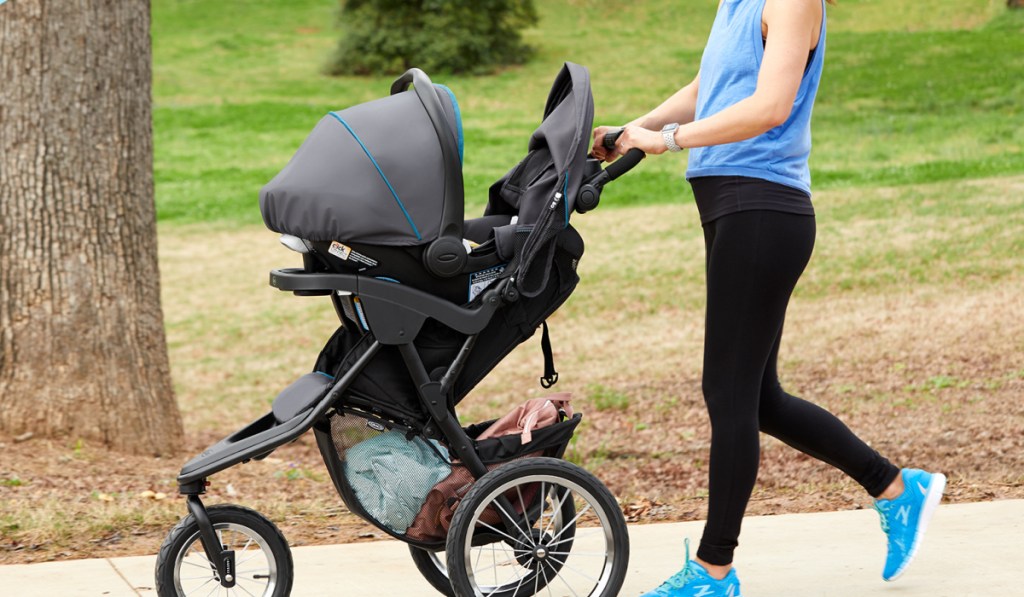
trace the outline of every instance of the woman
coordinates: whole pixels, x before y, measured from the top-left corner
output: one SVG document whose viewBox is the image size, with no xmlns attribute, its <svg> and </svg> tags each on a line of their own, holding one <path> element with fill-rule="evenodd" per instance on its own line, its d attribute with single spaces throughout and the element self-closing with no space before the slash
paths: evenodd
<svg viewBox="0 0 1024 597">
<path fill-rule="evenodd" d="M 823 0 L 722 0 L 696 78 L 651 112 L 625 126 L 613 151 L 604 150 L 601 142 L 611 127 L 597 127 L 592 151 L 596 157 L 610 161 L 636 147 L 650 155 L 690 148 L 687 177 L 694 191 L 706 242 L 707 308 L 702 387 L 712 426 L 708 518 L 695 560 L 688 560 L 682 570 L 648 595 L 740 597 L 739 581 L 731 566 L 744 512 L 754 485 L 759 462 L 759 430 L 772 435 L 799 450 L 835 466 L 860 483 L 875 500 L 889 542 L 883 578 L 892 581 L 902 573 L 914 555 L 928 521 L 944 491 L 945 476 L 912 469 L 900 470 L 854 435 L 841 421 L 821 408 L 783 392 L 777 378 L 776 363 L 788 299 L 811 254 L 815 233 L 808 164 L 811 113 L 822 71 L 826 36 L 825 6 Z"/>
</svg>

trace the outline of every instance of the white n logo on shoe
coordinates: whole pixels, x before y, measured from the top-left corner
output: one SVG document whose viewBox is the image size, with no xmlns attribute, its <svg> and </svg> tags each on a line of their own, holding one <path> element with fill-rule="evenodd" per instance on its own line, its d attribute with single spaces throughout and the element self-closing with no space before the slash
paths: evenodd
<svg viewBox="0 0 1024 597">
<path fill-rule="evenodd" d="M 902 519 L 903 525 L 905 526 L 909 525 L 909 521 L 910 507 L 905 505 L 900 507 L 897 512 L 897 518 Z"/>
<path fill-rule="evenodd" d="M 713 595 L 714 591 L 712 590 L 711 585 L 702 585 L 694 587 L 700 592 L 695 593 L 694 597 L 705 597 Z"/>
</svg>

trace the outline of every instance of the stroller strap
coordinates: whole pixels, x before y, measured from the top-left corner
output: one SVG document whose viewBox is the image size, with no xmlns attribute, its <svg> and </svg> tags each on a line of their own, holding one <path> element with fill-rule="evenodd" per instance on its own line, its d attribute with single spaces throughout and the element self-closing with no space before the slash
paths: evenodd
<svg viewBox="0 0 1024 597">
<path fill-rule="evenodd" d="M 557 383 L 558 379 L 558 374 L 554 367 L 553 353 L 548 326 L 546 319 L 542 324 L 543 329 L 542 333 L 541 346 L 544 359 L 544 375 L 540 378 L 540 382 L 543 388 L 548 389 Z"/>
</svg>

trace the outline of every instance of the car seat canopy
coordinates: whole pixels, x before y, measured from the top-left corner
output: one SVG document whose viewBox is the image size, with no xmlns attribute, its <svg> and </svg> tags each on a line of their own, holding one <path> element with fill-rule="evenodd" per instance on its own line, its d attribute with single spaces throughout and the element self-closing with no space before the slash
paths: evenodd
<svg viewBox="0 0 1024 597">
<path fill-rule="evenodd" d="M 459 183 L 457 197 L 446 191 L 446 173 L 456 169 L 461 177 L 462 133 L 460 115 L 454 94 L 442 86 L 433 86 L 441 107 L 442 127 L 435 127 L 421 99 L 411 90 L 329 113 L 322 118 L 286 166 L 260 191 L 260 207 L 266 226 L 273 231 L 315 241 L 340 240 L 391 246 L 412 246 L 430 243 L 442 233 L 445 201 L 464 201 Z M 443 151 L 440 134 L 450 134 L 458 151 Z M 457 162 L 454 166 L 445 164 L 446 159 Z"/>
</svg>

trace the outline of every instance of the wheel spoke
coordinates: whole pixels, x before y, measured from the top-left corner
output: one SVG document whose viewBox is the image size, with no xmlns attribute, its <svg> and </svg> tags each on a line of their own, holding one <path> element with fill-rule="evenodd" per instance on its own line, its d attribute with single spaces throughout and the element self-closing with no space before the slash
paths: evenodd
<svg viewBox="0 0 1024 597">
<path fill-rule="evenodd" d="M 476 523 L 487 528 L 493 531 L 508 540 L 514 543 L 519 543 L 520 541 L 508 535 L 502 531 L 486 523 L 479 519 Z"/>
<path fill-rule="evenodd" d="M 598 583 L 600 581 L 587 574 L 584 573 L 573 567 L 568 565 L 565 560 L 559 560 L 555 559 L 560 565 L 562 567 L 570 570 L 589 580 L 594 583 Z"/>
<path fill-rule="evenodd" d="M 496 501 L 492 504 L 501 510 L 501 511 L 509 520 L 516 521 L 515 516 L 510 515 L 504 508 L 501 504 Z M 528 545 L 533 545 L 533 541 L 532 537 L 525 533 L 519 526 L 517 522 L 516 522 L 515 527 L 523 534 L 523 538 L 526 539 Z"/>
<path fill-rule="evenodd" d="M 558 579 L 567 587 L 574 597 L 580 597 L 573 588 L 568 583 L 562 576 L 558 571 L 554 570 L 554 568 L 552 565 L 552 570 Z M 564 562 L 561 562 L 562 566 L 565 566 Z"/>
<path fill-rule="evenodd" d="M 550 525 L 544 529 L 544 533 L 548 533 L 554 523 L 556 514 L 561 512 L 566 500 L 572 493 L 572 491 L 566 488 L 557 506 L 553 509 L 553 513 L 550 521 Z"/>
<path fill-rule="evenodd" d="M 193 562 L 187 560 L 183 560 L 182 563 L 201 568 L 205 570 L 215 570 L 211 563 L 203 558 L 207 563 L 205 566 L 201 564 Z"/>
<path fill-rule="evenodd" d="M 588 501 L 586 508 L 576 514 L 576 516 L 567 524 L 563 528 L 559 533 L 555 535 L 552 539 L 556 540 L 560 538 L 563 533 L 569 528 L 573 528 L 577 520 L 593 507 L 591 505 Z"/>
<path fill-rule="evenodd" d="M 255 553 L 244 560 L 240 562 L 236 562 L 236 569 L 246 563 L 252 560 L 261 555 L 262 551 Z"/>
<path fill-rule="evenodd" d="M 548 542 L 548 546 L 558 545 L 569 542 L 576 541 L 589 537 L 595 534 L 604 534 L 604 527 L 599 527 L 597 528 L 591 529 L 585 534 L 576 535 L 555 541 Z"/>
</svg>

